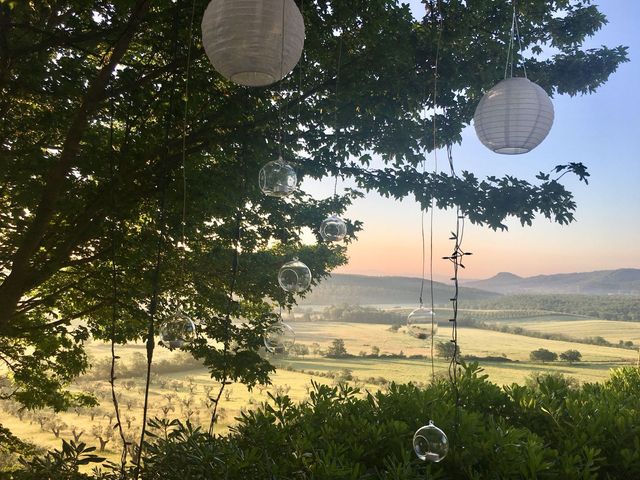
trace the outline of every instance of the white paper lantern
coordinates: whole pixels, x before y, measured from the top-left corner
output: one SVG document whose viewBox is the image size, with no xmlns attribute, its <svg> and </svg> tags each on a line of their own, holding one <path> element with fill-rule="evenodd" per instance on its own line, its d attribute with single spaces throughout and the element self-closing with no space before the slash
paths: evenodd
<svg viewBox="0 0 640 480">
<path fill-rule="evenodd" d="M 311 271 L 305 264 L 294 257 L 293 261 L 287 262 L 280 269 L 278 275 L 278 282 L 282 289 L 291 293 L 298 293 L 306 290 L 310 286 L 312 278 Z"/>
<path fill-rule="evenodd" d="M 303 18 L 299 10 L 293 0 L 212 0 L 205 11 L 202 22 L 202 40 L 205 51 L 214 68 L 226 78 L 238 84 L 248 86 L 264 86 L 277 82 L 286 76 L 298 63 L 303 49 L 305 32 Z"/>
<path fill-rule="evenodd" d="M 474 126 L 478 137 L 483 144 L 494 152 L 502 154 L 520 154 L 529 152 L 543 141 L 551 129 L 554 119 L 554 110 L 552 102 L 547 94 L 541 87 L 525 78 L 513 77 L 501 81 L 485 94 L 478 104 L 474 116 Z"/>
</svg>

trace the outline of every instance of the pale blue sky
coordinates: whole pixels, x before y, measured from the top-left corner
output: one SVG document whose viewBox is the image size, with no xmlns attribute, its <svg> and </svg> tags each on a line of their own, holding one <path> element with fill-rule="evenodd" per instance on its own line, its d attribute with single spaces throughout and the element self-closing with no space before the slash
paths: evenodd
<svg viewBox="0 0 640 480">
<path fill-rule="evenodd" d="M 516 222 L 509 223 L 509 232 L 497 232 L 467 224 L 464 247 L 475 254 L 467 259 L 466 278 L 485 278 L 503 270 L 526 276 L 540 274 L 608 269 L 624 267 L 640 267 L 640 123 L 638 117 L 640 110 L 640 63 L 636 59 L 640 44 L 637 22 L 640 18 L 640 2 L 629 0 L 608 0 L 599 5 L 610 22 L 590 41 L 588 47 L 627 45 L 631 61 L 621 66 L 595 94 L 575 97 L 554 96 L 555 122 L 550 134 L 540 146 L 526 155 L 509 156 L 494 154 L 479 143 L 472 126 L 463 131 L 463 144 L 454 147 L 454 159 L 457 170 L 471 170 L 479 176 L 512 174 L 533 182 L 538 171 L 550 171 L 556 164 L 579 161 L 587 164 L 591 175 L 588 187 L 567 177 L 565 183 L 574 194 L 577 203 L 576 222 L 568 226 L 554 225 L 544 218 L 537 219 L 532 227 L 522 227 Z M 350 264 L 338 271 L 368 274 L 421 275 L 420 208 L 414 201 L 396 202 L 371 195 L 353 205 L 346 216 L 364 221 L 366 226 L 357 243 L 349 247 Z M 436 212 L 434 223 L 434 271 L 437 278 L 449 277 L 450 264 L 440 259 L 451 248 L 447 233 L 454 227 L 454 212 Z M 303 188 L 318 197 L 331 196 L 333 181 L 327 180 L 320 183 L 305 182 Z M 418 0 L 412 0 L 412 9 L 419 14 L 424 9 Z M 441 165 L 445 164 L 444 155 L 439 154 Z"/>
</svg>

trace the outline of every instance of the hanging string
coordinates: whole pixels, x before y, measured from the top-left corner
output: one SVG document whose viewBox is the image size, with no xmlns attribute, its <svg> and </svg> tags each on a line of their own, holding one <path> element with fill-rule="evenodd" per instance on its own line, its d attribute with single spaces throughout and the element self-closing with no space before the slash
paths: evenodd
<svg viewBox="0 0 640 480">
<path fill-rule="evenodd" d="M 516 0 L 513 0 L 513 14 L 515 27 L 515 31 L 518 42 L 519 48 L 519 52 L 522 53 L 523 49 L 521 37 L 519 31 L 517 8 Z M 522 65 L 525 79 L 527 77 L 526 64 L 523 60 Z"/>
<path fill-rule="evenodd" d="M 283 159 L 283 132 L 282 109 L 284 94 L 283 95 L 284 85 L 283 79 L 284 73 L 284 48 L 285 26 L 285 10 L 286 2 L 283 0 L 282 5 L 281 28 L 281 47 L 280 70 L 280 81 L 279 90 L 278 109 L 277 113 L 278 117 L 278 157 Z"/>
<path fill-rule="evenodd" d="M 116 215 L 117 209 L 115 193 L 114 138 L 114 118 L 115 112 L 113 96 L 110 101 L 109 142 L 110 192 L 110 201 L 113 217 L 110 229 L 111 254 L 112 305 L 111 314 L 110 337 L 111 361 L 109 381 L 118 431 L 123 447 L 121 454 L 120 474 L 120 479 L 124 480 L 127 455 L 127 441 L 123 430 L 120 413 L 119 403 L 117 397 L 115 385 L 116 376 L 115 373 L 117 356 L 115 347 L 116 341 L 116 323 L 118 312 L 118 282 L 117 259 L 116 234 Z"/>
<path fill-rule="evenodd" d="M 443 20 L 437 1 L 435 11 L 438 16 L 438 30 L 436 46 L 436 55 L 434 65 L 433 111 L 432 133 L 433 141 L 434 168 L 433 172 L 434 178 L 438 171 L 437 140 L 437 106 L 438 84 L 438 72 L 443 24 Z M 435 200 L 432 195 L 430 202 L 430 251 L 429 272 L 431 320 L 430 355 L 431 379 L 435 381 L 434 341 L 434 336 L 436 327 L 434 297 L 433 260 L 433 234 L 434 218 Z M 425 245 L 425 240 L 424 209 L 421 209 L 421 229 L 422 261 L 421 284 L 420 288 L 419 303 L 421 309 L 424 303 L 423 299 L 425 279 L 426 250 Z M 422 171 L 423 177 L 426 172 L 426 159 L 422 160 Z M 432 15 L 434 11 L 432 7 L 431 11 Z"/>
<path fill-rule="evenodd" d="M 504 78 L 507 79 L 507 72 L 510 71 L 510 77 L 513 77 L 513 64 L 515 60 L 515 53 L 514 42 L 517 38 L 518 46 L 518 51 L 520 54 L 523 50 L 522 41 L 519 30 L 518 14 L 517 9 L 517 0 L 512 0 L 512 20 L 511 24 L 510 37 L 507 50 L 507 57 L 504 72 Z M 523 60 L 522 65 L 525 79 L 527 76 L 526 65 Z"/>
<path fill-rule="evenodd" d="M 343 43 L 342 31 L 341 30 L 338 42 L 338 54 L 336 72 L 335 92 L 334 101 L 335 105 L 334 110 L 334 133 L 335 137 L 336 153 L 341 152 L 340 143 L 340 130 L 338 122 L 339 98 L 339 88 L 341 64 Z M 335 174 L 334 193 L 334 197 L 337 197 L 337 192 L 338 170 Z"/>
<path fill-rule="evenodd" d="M 193 31 L 196 1 L 194 0 L 192 2 L 190 21 L 188 33 L 188 44 L 186 69 L 184 110 L 182 126 L 182 145 L 181 160 L 182 182 L 182 201 L 181 224 L 181 239 L 180 244 L 181 250 L 180 257 L 180 274 L 181 284 L 185 284 L 185 273 L 186 253 L 187 249 L 186 242 L 186 221 L 187 199 L 186 151 L 186 143 L 189 108 L 190 92 L 189 88 L 191 67 Z"/>
<path fill-rule="evenodd" d="M 226 361 L 230 346 L 229 329 L 231 322 L 231 314 L 239 269 L 239 256 L 242 226 L 242 210 L 240 206 L 237 213 L 236 218 L 235 234 L 233 241 L 232 273 L 229 288 L 229 292 L 225 317 L 225 323 L 227 327 L 223 347 L 223 356 L 224 362 L 223 373 L 220 387 L 217 395 L 213 402 L 213 409 L 210 421 L 209 430 L 209 435 L 213 435 L 214 426 L 217 420 L 217 413 L 221 398 L 226 386 L 232 382 L 228 382 L 228 362 Z M 243 189 L 246 189 L 246 176 L 245 178 Z"/>
<path fill-rule="evenodd" d="M 134 480 L 139 478 L 142 454 L 146 429 L 149 401 L 149 394 L 151 378 L 151 370 L 155 345 L 155 321 L 157 313 L 160 284 L 162 257 L 166 232 L 165 210 L 166 206 L 166 189 L 169 178 L 169 171 L 167 163 L 171 124 L 175 101 L 175 89 L 171 88 L 170 92 L 168 110 L 165 117 L 164 134 L 165 148 L 161 164 L 159 179 L 159 204 L 157 221 L 160 225 L 156 247 L 156 254 L 151 283 L 151 297 L 149 307 L 146 346 L 147 362 L 143 409 L 142 428 L 135 461 Z M 176 2 L 172 31 L 172 58 L 175 63 L 178 50 L 178 36 L 181 2 Z"/>
<path fill-rule="evenodd" d="M 299 124 L 301 114 L 302 96 L 303 71 L 303 67 L 305 51 L 303 50 L 302 54 L 302 58 L 298 65 L 299 72 L 298 83 L 298 91 L 297 112 L 297 116 L 296 123 Z M 301 0 L 300 11 L 304 21 L 304 0 Z"/>
<path fill-rule="evenodd" d="M 465 216 L 460 213 L 460 207 L 456 206 L 456 223 L 455 232 L 452 232 L 450 239 L 454 241 L 454 248 L 451 255 L 443 258 L 452 262 L 453 266 L 453 276 L 451 279 L 454 283 L 454 294 L 451 299 L 452 307 L 452 317 L 450 321 L 452 327 L 451 340 L 453 347 L 452 355 L 449 366 L 449 377 L 454 392 L 455 408 L 454 437 L 457 439 L 460 420 L 460 409 L 461 405 L 460 394 L 458 386 L 458 370 L 460 365 L 458 339 L 458 322 L 459 278 L 459 269 L 464 268 L 463 257 L 472 253 L 462 251 L 462 246 L 464 235 L 464 226 Z M 452 178 L 457 176 L 454 168 L 451 145 L 447 145 L 447 155 L 450 167 Z"/>
<path fill-rule="evenodd" d="M 509 43 L 508 42 L 507 57 L 504 72 L 504 78 L 507 79 L 507 73 L 510 66 L 510 77 L 513 77 L 513 48 L 516 24 L 516 11 L 515 0 L 513 0 L 512 3 L 513 7 L 512 18 Z"/>
</svg>

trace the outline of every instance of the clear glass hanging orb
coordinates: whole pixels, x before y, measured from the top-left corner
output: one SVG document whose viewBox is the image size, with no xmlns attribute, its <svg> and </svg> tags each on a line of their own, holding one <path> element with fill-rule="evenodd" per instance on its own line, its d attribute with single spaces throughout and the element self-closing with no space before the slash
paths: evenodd
<svg viewBox="0 0 640 480">
<path fill-rule="evenodd" d="M 416 431 L 413 438 L 413 447 L 415 452 L 419 459 L 436 463 L 442 461 L 447 455 L 449 448 L 448 438 L 444 432 L 434 425 L 433 421 L 430 420 L 428 425 L 423 426 Z"/>
<path fill-rule="evenodd" d="M 419 339 L 426 339 L 430 338 L 436 334 L 438 329 L 438 325 L 435 319 L 435 313 L 431 310 L 423 307 L 419 307 L 410 313 L 407 318 L 407 326 L 410 334 Z"/>
<path fill-rule="evenodd" d="M 323 239 L 328 242 L 341 241 L 346 235 L 347 231 L 347 227 L 345 222 L 339 217 L 335 215 L 331 215 L 324 220 L 321 224 L 320 229 L 320 233 Z"/>
<path fill-rule="evenodd" d="M 265 195 L 277 197 L 284 197 L 294 192 L 297 187 L 297 176 L 295 170 L 288 164 L 283 161 L 281 156 L 277 160 L 269 162 L 260 169 L 259 176 L 259 184 L 260 188 Z"/>
<path fill-rule="evenodd" d="M 160 325 L 160 344 L 172 350 L 186 346 L 196 338 L 196 326 L 189 316 L 185 314 L 181 310 L 177 310 Z"/>
<path fill-rule="evenodd" d="M 278 275 L 278 282 L 282 289 L 291 293 L 296 293 L 304 291 L 310 286 L 312 278 L 310 269 L 295 257 L 292 261 L 285 263 L 280 269 Z"/>
<path fill-rule="evenodd" d="M 267 328 L 264 335 L 264 344 L 267 350 L 272 353 L 287 353 L 290 348 L 295 344 L 295 332 L 291 326 L 283 322 L 279 322 Z"/>
</svg>

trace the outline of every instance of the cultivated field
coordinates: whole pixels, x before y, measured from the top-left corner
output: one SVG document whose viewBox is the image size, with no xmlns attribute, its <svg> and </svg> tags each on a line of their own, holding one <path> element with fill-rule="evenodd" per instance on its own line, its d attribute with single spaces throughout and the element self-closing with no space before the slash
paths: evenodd
<svg viewBox="0 0 640 480">
<path fill-rule="evenodd" d="M 388 381 L 425 383 L 431 380 L 431 342 L 410 337 L 401 326 L 396 332 L 387 324 L 382 324 L 292 321 L 297 343 L 307 345 L 312 353 L 303 357 L 271 356 L 273 363 L 279 367 L 271 386 L 255 388 L 251 393 L 242 385 L 230 385 L 222 398 L 220 424 L 216 426 L 216 432 L 225 432 L 240 412 L 269 399 L 268 394 L 286 393 L 296 400 L 305 399 L 312 379 L 325 384 L 347 380 L 369 390 L 384 388 Z M 638 361 L 638 352 L 634 350 L 535 338 L 460 326 L 458 333 L 462 354 L 475 356 L 493 381 L 500 385 L 523 381 L 533 373 L 558 372 L 591 382 L 607 379 L 610 368 Z M 5 402 L 0 405 L 7 413 L 3 413 L 2 423 L 20 437 L 45 447 L 59 447 L 60 441 L 52 432 L 57 429 L 60 438 L 72 438 L 82 431 L 81 440 L 99 447 L 100 439 L 107 442 L 103 453 L 115 460 L 119 459 L 120 446 L 115 435 L 110 388 L 105 367 L 110 357 L 110 345 L 92 342 L 87 348 L 97 369 L 78 381 L 74 387 L 93 392 L 101 402 L 100 407 L 63 413 L 43 412 L 26 413 L 19 418 L 16 405 Z M 149 416 L 189 419 L 194 423 L 208 427 L 212 404 L 208 397 L 215 394 L 220 386 L 211 381 L 206 370 L 190 361 L 183 352 L 171 352 L 159 347 L 156 351 Z M 139 435 L 142 416 L 144 345 L 134 344 L 118 348 L 122 370 L 129 373 L 119 376 L 117 383 L 122 422 L 129 439 Z M 640 344 L 640 324 L 599 320 L 577 320 L 563 321 L 532 318 L 514 320 L 514 324 L 530 330 L 563 333 L 579 339 L 599 335 L 612 342 L 631 340 Z M 540 347 L 559 353 L 573 348 L 582 352 L 582 362 L 571 365 L 561 361 L 545 364 L 529 362 L 529 353 Z M 347 352 L 354 357 L 333 359 L 312 352 L 327 349 L 335 339 L 343 339 Z M 446 375 L 449 361 L 433 358 L 433 371 L 438 376 Z M 441 326 L 434 342 L 446 342 L 451 338 L 449 329 Z M 480 357 L 502 357 L 512 361 L 486 361 Z M 401 351 L 404 356 L 421 355 L 424 359 L 396 358 Z M 370 357 L 373 348 L 379 349 L 379 358 Z"/>
</svg>

